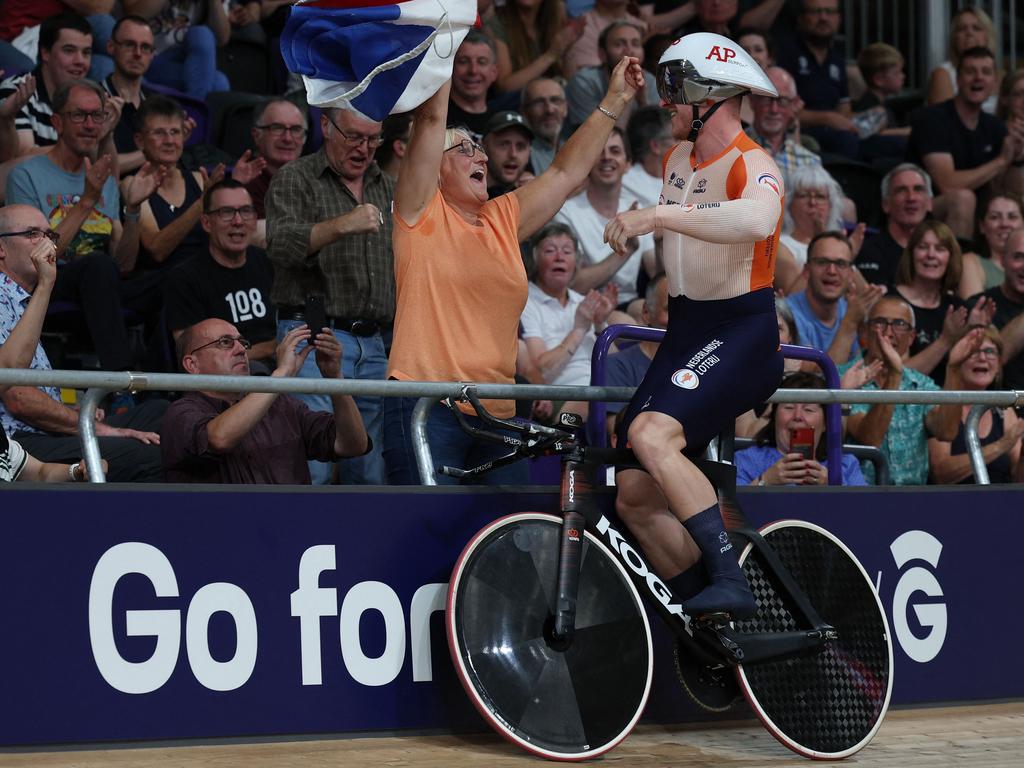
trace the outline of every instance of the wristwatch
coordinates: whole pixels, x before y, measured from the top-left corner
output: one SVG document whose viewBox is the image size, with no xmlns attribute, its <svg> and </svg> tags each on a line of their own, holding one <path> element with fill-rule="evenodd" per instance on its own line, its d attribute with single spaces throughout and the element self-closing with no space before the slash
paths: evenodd
<svg viewBox="0 0 1024 768">
<path fill-rule="evenodd" d="M 139 222 L 141 215 L 141 209 L 133 213 L 128 210 L 128 206 L 126 204 L 122 209 L 122 217 L 125 222 Z"/>
</svg>

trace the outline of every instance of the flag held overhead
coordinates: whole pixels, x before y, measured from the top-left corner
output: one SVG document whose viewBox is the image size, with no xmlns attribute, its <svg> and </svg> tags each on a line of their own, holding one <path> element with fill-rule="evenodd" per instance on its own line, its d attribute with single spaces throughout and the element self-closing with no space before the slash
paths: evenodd
<svg viewBox="0 0 1024 768">
<path fill-rule="evenodd" d="M 321 107 L 338 107 L 352 110 L 371 120 L 381 121 L 390 113 L 410 111 L 428 99 L 451 76 L 455 53 L 477 16 L 477 0 L 302 0 L 293 6 L 281 39 L 282 54 L 289 69 L 303 76 L 309 104 Z"/>
</svg>

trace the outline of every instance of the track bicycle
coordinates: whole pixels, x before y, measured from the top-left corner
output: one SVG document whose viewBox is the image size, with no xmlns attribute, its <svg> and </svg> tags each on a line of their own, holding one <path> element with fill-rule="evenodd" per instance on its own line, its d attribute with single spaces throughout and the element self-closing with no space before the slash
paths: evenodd
<svg viewBox="0 0 1024 768">
<path fill-rule="evenodd" d="M 441 467 L 439 472 L 467 479 L 528 456 L 559 455 L 562 461 L 561 516 L 525 511 L 490 522 L 467 543 L 456 564 L 449 585 L 445 619 L 449 648 L 461 684 L 484 719 L 505 738 L 532 753 L 555 760 L 584 760 L 609 751 L 626 737 L 644 712 L 653 677 L 652 637 L 645 604 L 675 633 L 675 667 L 686 692 L 706 710 L 724 711 L 742 694 L 766 729 L 785 746 L 808 758 L 837 759 L 856 753 L 872 739 L 886 714 L 892 690 L 893 651 L 886 616 L 864 568 L 841 540 L 817 525 L 795 520 L 776 521 L 754 531 L 735 502 L 735 470 L 730 464 L 697 461 L 728 507 L 727 525 L 758 606 L 753 619 L 732 622 L 724 615 L 692 616 L 653 571 L 623 525 L 600 510 L 594 498 L 594 472 L 601 464 L 625 464 L 630 452 L 584 446 L 580 417 L 564 413 L 558 427 L 493 418 L 468 386 L 460 398 L 471 403 L 485 427 L 472 427 L 451 399 L 444 402 L 469 435 L 509 445 L 508 455 L 472 468 Z"/>
</svg>

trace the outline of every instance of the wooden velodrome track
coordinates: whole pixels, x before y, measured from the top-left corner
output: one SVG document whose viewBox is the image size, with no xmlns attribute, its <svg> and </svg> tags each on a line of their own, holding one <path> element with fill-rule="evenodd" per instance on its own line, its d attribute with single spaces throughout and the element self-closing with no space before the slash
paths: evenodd
<svg viewBox="0 0 1024 768">
<path fill-rule="evenodd" d="M 227 743 L 186 743 L 169 746 L 120 745 L 86 749 L 28 750 L 0 750 L 0 766 L 15 768 L 167 768 L 178 766 L 193 768 L 292 768 L 349 767 L 425 768 L 539 766 L 546 764 L 491 734 L 314 739 Z M 987 768 L 1020 768 L 1024 763 L 1024 701 L 1007 703 L 891 711 L 873 743 L 841 765 L 901 767 L 983 766 Z M 613 766 L 675 767 L 700 766 L 811 766 L 809 761 L 790 752 L 772 739 L 757 723 L 745 722 L 730 726 L 640 726 L 622 744 L 591 764 Z"/>
</svg>

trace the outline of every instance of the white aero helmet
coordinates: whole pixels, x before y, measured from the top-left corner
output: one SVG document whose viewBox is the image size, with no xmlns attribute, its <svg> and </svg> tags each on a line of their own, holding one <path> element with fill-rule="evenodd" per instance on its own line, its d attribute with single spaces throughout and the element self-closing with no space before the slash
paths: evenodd
<svg viewBox="0 0 1024 768">
<path fill-rule="evenodd" d="M 741 46 L 724 36 L 704 32 L 687 35 L 674 41 L 666 50 L 659 61 L 657 72 L 657 90 L 662 99 L 673 104 L 698 105 L 710 99 L 720 101 L 748 92 L 759 95 L 778 97 L 778 91 L 761 68 Z"/>
</svg>

